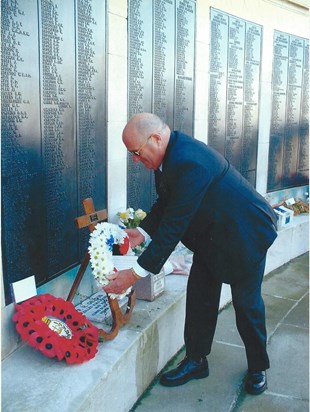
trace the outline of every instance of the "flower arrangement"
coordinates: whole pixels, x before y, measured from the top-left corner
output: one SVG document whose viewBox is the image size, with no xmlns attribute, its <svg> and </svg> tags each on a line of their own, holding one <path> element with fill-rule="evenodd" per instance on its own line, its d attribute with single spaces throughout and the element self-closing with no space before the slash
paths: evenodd
<svg viewBox="0 0 310 412">
<path fill-rule="evenodd" d="M 88 249 L 90 257 L 90 261 L 93 274 L 98 283 L 103 286 L 107 285 L 110 281 L 105 277 L 117 271 L 114 267 L 112 256 L 113 248 L 114 245 L 118 245 L 120 253 L 123 255 L 127 253 L 129 249 L 129 239 L 125 231 L 117 225 L 110 223 L 105 222 L 97 224 L 94 230 L 90 235 L 90 245 Z M 129 288 L 125 294 L 120 295 L 110 294 L 110 297 L 114 298 L 116 297 L 120 299 L 130 292 L 131 288 Z"/>
<path fill-rule="evenodd" d="M 142 220 L 146 217 L 146 212 L 145 212 L 141 209 L 137 209 L 136 211 L 132 208 L 128 208 L 126 211 L 117 213 L 118 218 L 119 216 L 120 223 L 123 227 L 128 229 L 135 228 L 139 225 Z M 144 242 L 132 249 L 135 255 L 140 255 L 146 247 L 146 243 Z"/>
<path fill-rule="evenodd" d="M 16 311 L 13 317 L 13 321 L 16 322 L 16 329 L 22 339 L 35 349 L 40 351 L 46 356 L 52 358 L 56 357 L 59 361 L 64 359 L 69 364 L 78 364 L 91 359 L 96 355 L 99 336 L 99 330 L 81 313 L 77 311 L 72 303 L 48 294 L 42 294 L 31 298 L 15 306 Z"/>
<path fill-rule="evenodd" d="M 124 227 L 128 229 L 131 228 L 136 228 L 140 223 L 146 216 L 146 212 L 145 212 L 141 209 L 137 209 L 136 211 L 132 208 L 128 208 L 126 211 L 117 213 L 118 218 L 119 217 L 121 224 L 125 226 Z"/>
</svg>

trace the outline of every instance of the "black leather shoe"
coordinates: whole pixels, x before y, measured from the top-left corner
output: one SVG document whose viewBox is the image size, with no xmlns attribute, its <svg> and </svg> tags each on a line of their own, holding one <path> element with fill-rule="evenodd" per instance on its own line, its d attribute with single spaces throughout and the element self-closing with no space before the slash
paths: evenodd
<svg viewBox="0 0 310 412">
<path fill-rule="evenodd" d="M 262 393 L 263 392 L 267 389 L 267 379 L 266 372 L 264 371 L 251 371 L 249 370 L 245 379 L 245 388 L 246 392 L 253 395 L 257 395 Z"/>
<path fill-rule="evenodd" d="M 179 364 L 176 368 L 168 372 L 163 374 L 160 379 L 160 383 L 165 386 L 177 386 L 182 385 L 186 383 L 192 379 L 198 379 L 207 377 L 209 374 L 208 362 L 206 358 L 202 358 L 198 361 L 185 357 Z"/>
</svg>

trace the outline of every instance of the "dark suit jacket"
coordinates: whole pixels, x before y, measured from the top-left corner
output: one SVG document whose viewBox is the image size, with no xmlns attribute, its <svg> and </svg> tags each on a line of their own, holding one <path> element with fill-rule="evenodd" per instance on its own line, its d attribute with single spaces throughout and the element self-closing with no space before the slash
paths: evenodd
<svg viewBox="0 0 310 412">
<path fill-rule="evenodd" d="M 155 172 L 156 186 L 158 197 L 150 212 L 140 225 L 151 237 L 152 241 L 144 253 L 139 257 L 138 262 L 144 269 L 157 274 L 180 240 L 195 253 L 200 253 L 216 277 L 227 283 L 233 283 L 246 273 L 253 271 L 265 255 L 268 248 L 277 236 L 275 228 L 276 218 L 274 211 L 261 195 L 235 170 L 223 156 L 202 142 L 176 131 L 171 134 L 162 166 L 162 172 Z"/>
</svg>

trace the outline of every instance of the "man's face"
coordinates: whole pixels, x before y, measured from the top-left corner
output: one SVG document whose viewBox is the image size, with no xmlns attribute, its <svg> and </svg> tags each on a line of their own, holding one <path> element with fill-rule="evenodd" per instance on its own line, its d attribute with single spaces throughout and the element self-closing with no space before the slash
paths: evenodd
<svg viewBox="0 0 310 412">
<path fill-rule="evenodd" d="M 153 134 L 155 135 L 151 135 L 142 141 L 134 138 L 124 138 L 124 142 L 126 146 L 128 151 L 133 155 L 133 159 L 135 163 L 141 162 L 148 169 L 155 170 L 159 167 L 162 162 L 162 156 L 160 151 L 160 147 L 158 139 L 158 135 Z"/>
</svg>

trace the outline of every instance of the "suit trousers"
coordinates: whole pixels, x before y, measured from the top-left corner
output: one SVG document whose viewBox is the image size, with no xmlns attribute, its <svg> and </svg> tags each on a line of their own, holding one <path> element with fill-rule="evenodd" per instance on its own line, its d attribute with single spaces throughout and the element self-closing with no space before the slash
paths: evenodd
<svg viewBox="0 0 310 412">
<path fill-rule="evenodd" d="M 210 353 L 217 322 L 221 291 L 222 286 L 222 282 L 216 278 L 216 274 L 212 273 L 202 255 L 198 253 L 194 253 L 193 262 L 188 281 L 187 289 L 186 312 L 184 335 L 187 356 L 194 359 L 198 359 L 207 355 Z M 237 328 L 245 346 L 247 361 L 249 370 L 265 370 L 269 368 L 269 360 L 266 348 L 267 336 L 265 324 L 265 308 L 261 293 L 261 286 L 263 278 L 266 258 L 266 255 L 259 264 L 254 268 L 246 273 L 241 274 L 240 278 L 241 280 L 231 285 L 232 301 L 235 312 Z"/>
</svg>

